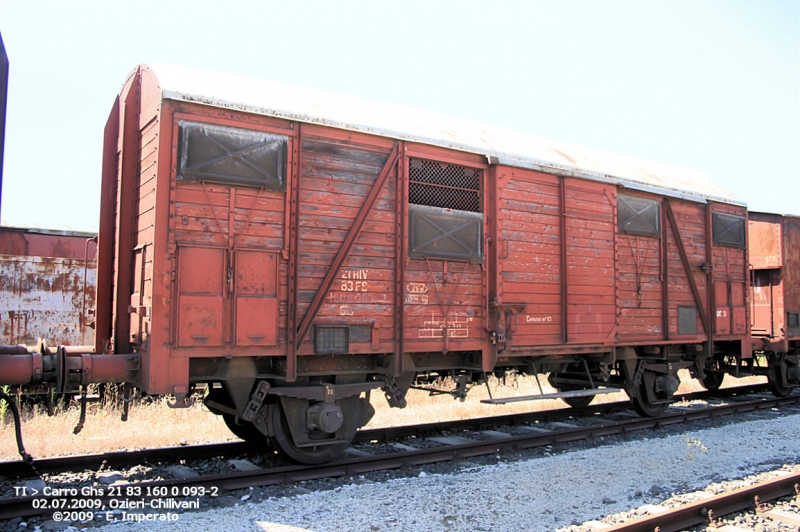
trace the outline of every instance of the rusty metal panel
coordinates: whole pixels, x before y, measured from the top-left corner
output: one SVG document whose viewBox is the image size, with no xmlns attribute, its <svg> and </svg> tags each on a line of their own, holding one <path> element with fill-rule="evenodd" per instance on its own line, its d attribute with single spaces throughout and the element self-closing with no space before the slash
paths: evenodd
<svg viewBox="0 0 800 532">
<path fill-rule="evenodd" d="M 94 308 L 95 296 L 96 262 L 90 261 L 24 256 L 0 255 L 0 344 L 6 345 L 21 344 L 33 345 L 39 337 L 53 344 L 84 345 L 92 343 L 94 339 L 94 330 L 87 326 L 89 311 Z"/>
<path fill-rule="evenodd" d="M 760 269 L 779 268 L 783 265 L 782 252 L 782 234 L 780 221 L 777 219 L 773 221 L 760 221 L 750 219 L 748 226 L 749 261 L 752 269 Z"/>
<path fill-rule="evenodd" d="M 65 231 L 30 228 L 2 227 L 0 231 L 0 254 L 9 255 L 48 257 L 83 260 L 94 260 L 96 256 L 96 246 L 95 242 L 89 242 L 87 247 L 87 240 L 93 238 L 96 234 L 84 232 Z"/>
</svg>

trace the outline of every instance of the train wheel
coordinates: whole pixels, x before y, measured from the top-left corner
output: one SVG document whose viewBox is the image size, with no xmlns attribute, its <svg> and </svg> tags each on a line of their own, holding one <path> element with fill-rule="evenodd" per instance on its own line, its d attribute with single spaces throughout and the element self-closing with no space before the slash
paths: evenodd
<svg viewBox="0 0 800 532">
<path fill-rule="evenodd" d="M 786 368 L 787 364 L 784 358 L 777 355 L 773 355 L 769 357 L 768 379 L 768 383 L 770 390 L 774 396 L 781 398 L 789 396 L 792 392 L 794 387 L 784 382 L 783 377 L 786 373 Z"/>
<path fill-rule="evenodd" d="M 710 371 L 706 371 L 706 377 L 700 380 L 700 382 L 705 389 L 710 391 L 714 391 L 718 390 L 721 386 L 725 376 L 724 372 Z"/>
<path fill-rule="evenodd" d="M 300 446 L 295 444 L 283 405 L 281 401 L 276 402 L 271 409 L 271 425 L 274 435 L 270 439 L 273 447 L 277 449 L 294 461 L 306 464 L 320 464 L 333 460 L 346 450 L 351 444 L 360 425 L 361 413 L 359 399 L 355 397 L 342 400 L 340 405 L 344 416 L 344 421 L 341 429 L 336 431 L 337 439 L 342 441 L 338 443 L 326 443 L 325 440 L 331 440 L 331 434 L 318 430 L 309 430 L 308 435 L 310 440 L 319 439 L 320 445 Z M 302 430 L 307 430 L 304 426 Z"/>
<path fill-rule="evenodd" d="M 588 406 L 593 400 L 596 396 L 590 395 L 589 396 L 571 397 L 562 397 L 562 400 L 566 402 L 570 407 L 577 408 L 582 408 Z M 581 390 L 586 389 L 578 386 L 577 386 L 562 386 L 558 388 L 559 392 L 573 391 L 577 390 Z"/>
<path fill-rule="evenodd" d="M 642 377 L 642 381 L 638 389 L 638 394 L 631 398 L 632 404 L 637 413 L 645 417 L 657 417 L 663 414 L 669 406 L 669 402 L 654 401 L 650 399 L 651 396 L 655 397 L 656 379 L 656 375 L 651 372 L 645 372 Z"/>
<path fill-rule="evenodd" d="M 221 415 L 227 427 L 234 435 L 248 443 L 256 445 L 268 444 L 268 438 L 258 430 L 252 423 L 241 420 L 237 424 L 236 419 L 233 415 L 225 413 L 221 414 Z"/>
</svg>

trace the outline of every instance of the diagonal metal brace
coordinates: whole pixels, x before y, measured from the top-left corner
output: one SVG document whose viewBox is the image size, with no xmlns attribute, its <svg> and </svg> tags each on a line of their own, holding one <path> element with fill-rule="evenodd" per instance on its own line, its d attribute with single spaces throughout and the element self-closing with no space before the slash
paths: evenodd
<svg viewBox="0 0 800 532">
<path fill-rule="evenodd" d="M 395 166 L 399 158 L 400 150 L 400 142 L 395 145 L 353 224 L 348 235 L 330 267 L 311 305 L 305 315 L 299 327 L 295 341 L 295 348 L 299 349 L 320 309 L 333 283 L 338 276 L 341 268 L 355 243 L 385 184 L 391 171 Z"/>
<path fill-rule="evenodd" d="M 669 222 L 675 239 L 681 261 L 683 265 L 693 296 L 696 306 L 709 341 L 713 341 L 713 331 L 712 331 L 709 317 L 706 312 L 697 284 L 693 275 L 686 251 L 681 237 L 679 231 L 669 198 L 665 198 L 664 203 Z"/>
</svg>

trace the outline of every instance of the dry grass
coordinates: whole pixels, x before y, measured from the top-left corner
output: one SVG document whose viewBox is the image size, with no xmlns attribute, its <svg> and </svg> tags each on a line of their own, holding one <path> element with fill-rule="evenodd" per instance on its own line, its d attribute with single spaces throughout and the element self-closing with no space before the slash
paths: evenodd
<svg viewBox="0 0 800 532">
<path fill-rule="evenodd" d="M 230 441 L 236 439 L 228 430 L 221 418 L 211 414 L 199 404 L 187 409 L 170 409 L 163 400 L 152 403 L 132 406 L 127 423 L 120 422 L 120 411 L 101 408 L 99 404 L 89 404 L 85 427 L 77 436 L 71 432 L 79 420 L 79 411 L 74 403 L 68 411 L 49 418 L 42 410 L 23 413 L 23 434 L 26 450 L 36 458 L 76 454 L 99 453 L 118 450 Z M 408 408 L 402 410 L 389 408 L 381 393 L 373 393 L 371 401 L 376 410 L 376 415 L 366 428 L 419 424 L 496 415 L 536 411 L 564 407 L 561 400 L 545 400 L 496 405 L 481 404 L 479 400 L 489 398 L 485 386 L 474 386 L 464 403 L 446 395 L 430 396 L 426 391 L 410 390 L 407 396 Z M 538 388 L 533 377 L 520 377 L 503 384 L 495 379 L 489 380 L 494 398 L 538 394 Z M 12 422 L 0 426 L 0 460 L 18 459 Z M 766 381 L 761 377 L 739 379 L 726 376 L 723 388 Z M 699 384 L 682 371 L 680 393 L 701 390 Z M 597 396 L 595 402 L 612 402 L 628 399 L 624 392 Z M 545 378 L 540 378 L 545 393 L 552 392 Z"/>
<path fill-rule="evenodd" d="M 85 426 L 78 435 L 72 433 L 79 420 L 79 409 L 74 402 L 68 410 L 51 417 L 42 411 L 24 413 L 22 426 L 24 443 L 27 452 L 37 458 L 77 454 L 100 453 L 110 451 L 179 445 L 183 442 L 192 444 L 218 442 L 236 439 L 229 431 L 220 417 L 211 414 L 199 404 L 187 409 L 171 409 L 161 400 L 152 403 L 132 406 L 126 423 L 120 420 L 121 410 L 104 409 L 97 403 L 88 405 Z M 18 459 L 14 434 L 13 422 L 7 422 L 0 430 L 0 460 Z"/>
</svg>

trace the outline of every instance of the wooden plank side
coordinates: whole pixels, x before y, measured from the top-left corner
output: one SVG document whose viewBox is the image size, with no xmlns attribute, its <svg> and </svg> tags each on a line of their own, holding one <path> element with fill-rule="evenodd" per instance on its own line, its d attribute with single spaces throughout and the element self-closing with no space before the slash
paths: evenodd
<svg viewBox="0 0 800 532">
<path fill-rule="evenodd" d="M 613 186 L 565 177 L 565 240 L 567 261 L 566 274 L 567 322 L 567 338 L 569 343 L 610 343 L 616 339 L 615 334 L 617 330 L 615 286 L 616 256 L 614 239 L 616 231 L 616 190 Z"/>
<path fill-rule="evenodd" d="M 401 343 L 404 352 L 475 350 L 486 349 L 486 297 L 484 293 L 487 265 L 453 260 L 415 258 L 406 260 L 403 277 L 398 296 L 402 298 L 402 306 L 399 313 L 402 318 L 403 328 Z M 411 146 L 406 154 L 448 164 L 463 165 L 484 170 L 484 161 L 474 165 L 473 157 L 460 158 L 462 155 L 435 149 L 432 153 L 427 150 L 416 151 L 416 147 Z M 409 236 L 405 234 L 400 246 L 408 247 Z M 482 184 L 481 189 L 486 195 L 490 194 Z M 489 223 L 488 210 L 483 221 Z M 487 252 L 483 260 L 490 260 Z"/>
<path fill-rule="evenodd" d="M 703 308 L 697 308 L 696 332 L 700 335 L 705 335 L 704 329 L 700 313 L 707 313 L 708 308 L 706 276 L 701 268 L 706 261 L 706 205 L 681 200 L 669 199 L 677 226 L 691 269 L 691 273 L 700 296 Z M 678 325 L 678 307 L 697 307 L 688 276 L 681 259 L 673 230 L 667 221 L 668 226 L 662 229 L 667 240 L 666 265 L 668 272 L 668 334 L 670 339 L 678 339 L 687 336 L 694 338 L 694 334 L 679 334 Z"/>
<path fill-rule="evenodd" d="M 520 348 L 552 344 L 558 342 L 563 333 L 562 312 L 562 283 L 560 207 L 560 179 L 551 175 L 517 169 L 507 169 L 508 176 L 499 191 L 498 204 L 498 237 L 499 271 L 502 302 L 507 305 L 522 305 L 518 307 L 506 307 L 501 314 L 509 346 Z"/>
<path fill-rule="evenodd" d="M 782 218 L 783 246 L 784 256 L 782 273 L 784 278 L 783 283 L 784 307 L 787 319 L 786 338 L 795 341 L 800 340 L 800 218 L 795 216 L 785 216 Z M 789 320 L 789 313 L 793 314 Z"/>
<path fill-rule="evenodd" d="M 713 217 L 716 214 L 732 215 L 741 218 L 741 247 L 733 246 L 722 243 L 715 243 L 716 236 L 712 227 L 711 244 L 711 254 L 713 295 L 713 320 L 716 337 L 720 339 L 732 338 L 741 338 L 749 333 L 748 309 L 745 295 L 749 286 L 749 267 L 745 245 L 747 241 L 747 214 L 745 208 L 729 205 L 712 203 L 708 205 Z"/>
<path fill-rule="evenodd" d="M 177 165 L 174 161 L 168 171 L 162 169 L 158 179 L 162 181 L 171 175 L 169 223 L 168 239 L 176 251 L 173 259 L 180 268 L 188 268 L 188 276 L 205 276 L 201 266 L 181 264 L 180 255 L 190 249 L 217 250 L 221 255 L 221 272 L 235 272 L 220 296 L 219 308 L 214 307 L 220 336 L 212 341 L 220 347 L 194 346 L 185 332 L 181 333 L 181 327 L 193 326 L 201 321 L 202 313 L 192 317 L 189 304 L 181 306 L 179 298 L 173 294 L 176 303 L 174 309 L 172 361 L 200 356 L 219 356 L 222 351 L 227 356 L 270 356 L 285 352 L 288 317 L 288 266 L 281 253 L 285 246 L 286 210 L 286 193 L 242 184 L 199 182 L 177 180 L 174 171 Z M 178 120 L 210 122 L 228 127 L 260 130 L 269 120 L 258 120 L 254 123 L 244 116 L 228 119 L 202 116 L 202 109 L 197 109 L 197 114 L 176 116 L 170 115 L 170 124 L 162 130 L 169 133 L 172 152 L 176 156 L 181 152 L 176 134 Z M 289 134 L 288 169 L 292 167 L 292 138 Z M 271 287 L 269 293 L 253 291 L 255 284 Z"/>
<path fill-rule="evenodd" d="M 362 207 L 386 161 L 388 153 L 386 148 L 348 140 L 318 136 L 304 136 L 298 224 L 298 323 L 302 322 L 321 285 L 361 211 Z M 391 339 L 393 335 L 394 295 L 394 255 L 396 170 L 392 170 L 346 259 L 316 315 L 318 321 L 355 325 L 379 321 L 382 339 Z M 305 340 L 309 345 L 314 340 L 310 334 Z"/>
<path fill-rule="evenodd" d="M 620 233 L 617 236 L 618 257 L 617 262 L 617 297 L 619 332 L 619 340 L 650 338 L 655 341 L 665 339 L 663 321 L 663 291 L 661 249 L 661 241 L 658 237 Z M 664 228 L 660 227 L 662 236 Z"/>
</svg>

